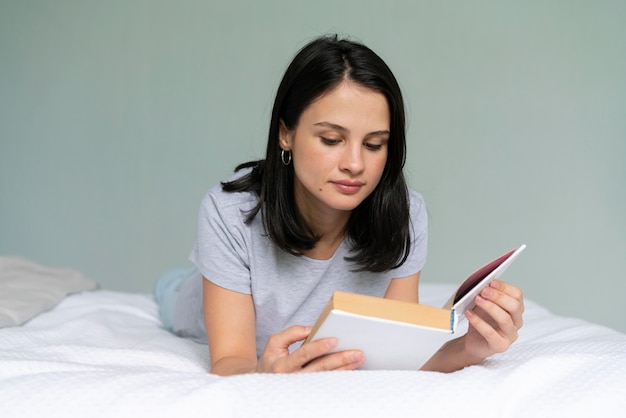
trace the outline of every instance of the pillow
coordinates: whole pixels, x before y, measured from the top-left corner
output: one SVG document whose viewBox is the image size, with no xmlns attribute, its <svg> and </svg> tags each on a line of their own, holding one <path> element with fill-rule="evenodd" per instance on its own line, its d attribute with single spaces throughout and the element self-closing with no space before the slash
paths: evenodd
<svg viewBox="0 0 626 418">
<path fill-rule="evenodd" d="M 98 283 L 77 271 L 66 269 L 46 267 L 20 257 L 0 257 L 0 328 L 10 326 L 21 325 L 41 313 L 54 307 L 66 296 L 71 293 L 95 289 L 99 287 Z"/>
</svg>

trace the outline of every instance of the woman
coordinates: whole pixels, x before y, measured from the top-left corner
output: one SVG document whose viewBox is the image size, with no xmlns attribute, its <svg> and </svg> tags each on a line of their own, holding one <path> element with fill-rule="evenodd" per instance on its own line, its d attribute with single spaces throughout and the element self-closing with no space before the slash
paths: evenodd
<svg viewBox="0 0 626 418">
<path fill-rule="evenodd" d="M 171 276 L 159 282 L 156 293 L 165 323 L 179 335 L 203 338 L 205 326 L 209 347 L 212 373 L 223 375 L 253 372 L 288 372 L 356 369 L 368 361 L 359 350 L 330 353 L 338 342 L 333 337 L 299 346 L 335 289 L 402 300 L 418 303 L 419 276 L 426 257 L 427 226 L 425 205 L 419 194 L 407 188 L 402 170 L 405 158 L 405 119 L 402 95 L 393 73 L 373 51 L 363 45 L 334 37 L 320 37 L 302 48 L 288 67 L 278 89 L 272 113 L 265 159 L 240 165 L 234 177 L 209 191 L 202 203 L 199 218 L 198 237 L 190 258 L 197 268 L 191 275 Z M 523 300 L 520 289 L 497 280 L 476 298 L 477 307 L 467 314 L 469 333 L 448 343 L 423 368 L 427 370 L 452 371 L 476 363 L 493 354 L 508 349 L 522 324 Z"/>
</svg>

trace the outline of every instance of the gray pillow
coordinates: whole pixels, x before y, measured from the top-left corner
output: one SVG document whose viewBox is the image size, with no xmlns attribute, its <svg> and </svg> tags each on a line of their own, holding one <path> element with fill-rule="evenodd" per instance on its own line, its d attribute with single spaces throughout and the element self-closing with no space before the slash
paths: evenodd
<svg viewBox="0 0 626 418">
<path fill-rule="evenodd" d="M 39 265 L 29 260 L 18 257 L 0 257 L 0 327 L 21 325 L 41 313 L 54 307 L 66 296 L 71 293 L 94 289 L 98 288 L 98 283 L 79 272 L 71 269 L 53 268 Z"/>
</svg>

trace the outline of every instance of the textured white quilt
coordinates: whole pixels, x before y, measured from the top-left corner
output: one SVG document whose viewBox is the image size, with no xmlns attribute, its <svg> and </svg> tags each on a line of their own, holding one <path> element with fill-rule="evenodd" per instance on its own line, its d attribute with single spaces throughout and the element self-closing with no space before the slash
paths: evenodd
<svg viewBox="0 0 626 418">
<path fill-rule="evenodd" d="M 507 353 L 495 356 L 482 364 L 451 374 L 421 372 L 375 371 L 334 372 L 290 375 L 247 375 L 223 378 L 207 374 L 208 362 L 206 346 L 175 337 L 160 327 L 155 303 L 150 296 L 98 290 L 69 296 L 52 310 L 37 317 L 23 326 L 0 329 L 0 417 L 171 417 L 194 416 L 219 417 L 382 417 L 437 416 L 486 417 L 626 416 L 626 335 L 582 320 L 557 317 L 536 304 L 527 301 L 525 325 L 518 340 Z M 454 288 L 449 286 L 422 284 L 422 302 L 440 305 Z"/>
</svg>

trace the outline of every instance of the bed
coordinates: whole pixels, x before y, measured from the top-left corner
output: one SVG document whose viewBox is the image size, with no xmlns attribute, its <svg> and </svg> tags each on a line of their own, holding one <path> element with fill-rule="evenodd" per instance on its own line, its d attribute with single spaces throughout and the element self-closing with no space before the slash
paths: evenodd
<svg viewBox="0 0 626 418">
<path fill-rule="evenodd" d="M 353 371 L 282 375 L 254 374 L 220 378 L 208 373 L 207 346 L 172 335 L 162 328 L 152 295 L 118 292 L 84 285 L 87 289 L 63 291 L 52 305 L 38 312 L 21 324 L 0 328 L 0 417 L 138 417 L 204 416 L 217 417 L 305 417 L 346 416 L 375 417 L 440 416 L 489 417 L 622 416 L 626 415 L 626 334 L 583 320 L 556 316 L 540 305 L 526 300 L 525 324 L 518 340 L 506 353 L 494 356 L 483 363 L 451 374 L 414 371 Z M 441 305 L 455 286 L 423 283 L 421 290 L 423 303 Z M 60 280 L 75 273 L 62 271 L 56 275 Z"/>
</svg>

